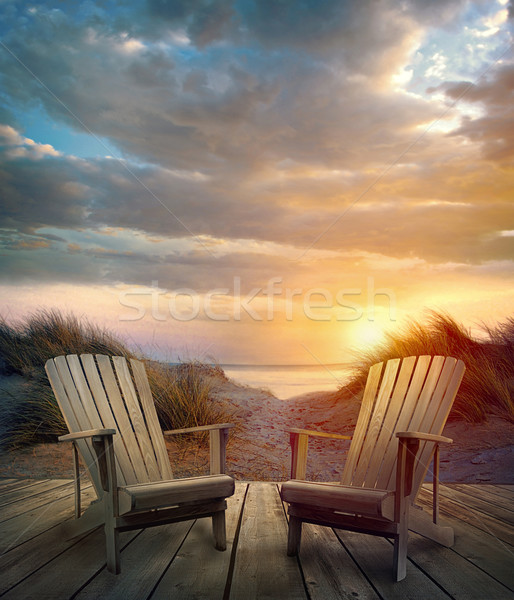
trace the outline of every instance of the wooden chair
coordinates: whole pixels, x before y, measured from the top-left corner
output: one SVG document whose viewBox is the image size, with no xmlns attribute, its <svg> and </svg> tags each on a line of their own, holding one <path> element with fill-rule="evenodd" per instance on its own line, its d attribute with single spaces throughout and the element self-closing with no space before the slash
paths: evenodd
<svg viewBox="0 0 514 600">
<path fill-rule="evenodd" d="M 398 582 L 406 576 L 407 541 L 409 528 L 448 547 L 453 544 L 453 529 L 439 525 L 438 503 L 439 444 L 453 441 L 440 435 L 444 427 L 465 370 L 464 363 L 453 358 L 422 356 L 396 359 L 374 365 L 370 369 L 353 438 L 349 436 L 296 429 L 291 429 L 292 461 L 292 480 L 284 483 L 281 488 L 282 499 L 289 504 L 288 554 L 292 556 L 299 552 L 302 522 L 306 522 L 382 536 L 394 539 L 393 574 Z M 305 482 L 308 443 L 309 435 L 338 439 L 352 439 L 340 484 Z M 414 504 L 433 456 L 434 461 L 433 472 L 433 511 L 432 518 Z"/>
<path fill-rule="evenodd" d="M 103 524 L 106 538 L 107 568 L 114 573 L 120 573 L 120 560 L 118 535 L 120 531 L 203 517 L 212 517 L 215 547 L 220 550 L 226 550 L 225 510 L 226 498 L 234 494 L 234 480 L 225 473 L 225 450 L 230 424 L 226 423 L 164 432 L 164 435 L 208 430 L 210 434 L 210 475 L 174 480 L 145 369 L 141 362 L 131 359 L 130 366 L 124 357 L 91 356 L 61 356 L 47 361 L 45 368 L 56 398 L 70 432 L 58 440 L 73 442 L 75 473 L 75 518 L 70 527 L 63 526 L 70 537 L 79 535 Z M 78 471 L 78 452 L 80 454 L 98 497 L 81 516 L 80 497 L 80 479 Z"/>
</svg>

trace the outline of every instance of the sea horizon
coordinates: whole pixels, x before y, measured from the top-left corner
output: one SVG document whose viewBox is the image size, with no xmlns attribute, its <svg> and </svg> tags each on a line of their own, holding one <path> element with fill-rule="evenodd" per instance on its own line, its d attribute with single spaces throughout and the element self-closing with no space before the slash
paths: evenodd
<svg viewBox="0 0 514 600">
<path fill-rule="evenodd" d="M 285 399 L 311 392 L 335 391 L 347 382 L 349 373 L 354 368 L 355 362 L 345 362 L 325 364 L 263 364 L 206 362 L 213 366 L 220 367 L 228 378 L 236 383 L 259 389 L 263 389 L 270 392 L 280 399 Z M 178 365 L 182 362 L 169 362 L 170 365 Z"/>
<path fill-rule="evenodd" d="M 335 363 L 324 365 L 314 364 L 227 364 L 218 364 L 223 370 L 228 378 L 235 382 L 251 387 L 268 390 L 281 400 L 310 392 L 321 391 L 335 391 L 346 382 L 353 363 Z"/>
</svg>

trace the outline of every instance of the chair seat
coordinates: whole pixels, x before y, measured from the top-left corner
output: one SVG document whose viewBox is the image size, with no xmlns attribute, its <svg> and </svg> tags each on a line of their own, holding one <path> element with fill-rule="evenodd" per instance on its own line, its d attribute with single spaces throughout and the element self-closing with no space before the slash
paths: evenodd
<svg viewBox="0 0 514 600">
<path fill-rule="evenodd" d="M 209 475 L 205 476 L 132 485 L 119 488 L 118 502 L 120 515 L 135 511 L 169 507 L 186 503 L 218 498 L 225 498 L 233 495 L 235 487 L 234 479 L 227 475 Z"/>
<path fill-rule="evenodd" d="M 384 519 L 393 520 L 394 514 L 394 492 L 392 491 L 346 486 L 335 483 L 326 483 L 291 480 L 282 484 L 281 491 L 282 500 L 291 504 L 298 504 L 332 510 L 338 513 L 360 515 Z"/>
</svg>

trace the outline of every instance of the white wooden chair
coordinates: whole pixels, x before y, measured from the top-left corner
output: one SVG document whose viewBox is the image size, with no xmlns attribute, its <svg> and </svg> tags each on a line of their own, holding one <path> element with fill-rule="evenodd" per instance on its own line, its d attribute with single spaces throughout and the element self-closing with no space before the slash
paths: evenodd
<svg viewBox="0 0 514 600">
<path fill-rule="evenodd" d="M 174 480 L 145 369 L 143 363 L 130 358 L 130 366 L 124 357 L 91 356 L 61 356 L 47 361 L 45 368 L 56 398 L 70 432 L 58 440 L 73 442 L 75 471 L 75 519 L 68 528 L 63 523 L 67 535 L 73 537 L 103 524 L 106 538 L 107 566 L 110 572 L 120 573 L 120 560 L 118 535 L 120 531 L 203 517 L 212 517 L 215 547 L 220 550 L 226 550 L 225 510 L 226 498 L 234 494 L 234 480 L 225 473 L 225 451 L 228 431 L 233 425 L 227 423 L 163 432 L 169 435 L 194 431 L 210 431 L 210 475 Z M 78 453 L 80 454 L 98 497 L 81 516 Z"/>
<path fill-rule="evenodd" d="M 439 444 L 453 441 L 441 435 L 465 370 L 464 363 L 453 358 L 422 356 L 396 359 L 374 365 L 370 369 L 355 430 L 353 437 L 298 429 L 291 429 L 292 461 L 292 480 L 281 485 L 281 498 L 289 504 L 288 555 L 296 555 L 300 548 L 302 521 L 386 537 L 394 539 L 393 575 L 398 582 L 406 576 L 408 528 L 449 547 L 453 544 L 453 529 L 439 525 L 438 507 Z M 305 481 L 309 435 L 338 439 L 352 439 L 340 483 L 318 483 Z M 413 505 L 433 457 L 433 512 L 432 517 Z"/>
</svg>

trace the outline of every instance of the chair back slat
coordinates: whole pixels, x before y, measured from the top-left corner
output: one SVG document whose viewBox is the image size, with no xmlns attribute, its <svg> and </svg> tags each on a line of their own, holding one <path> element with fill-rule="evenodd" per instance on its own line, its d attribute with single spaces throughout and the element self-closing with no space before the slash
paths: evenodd
<svg viewBox="0 0 514 600">
<path fill-rule="evenodd" d="M 136 483 L 141 483 L 150 482 L 150 478 L 142 459 L 137 440 L 123 398 L 111 360 L 108 356 L 100 355 L 96 355 L 96 359 L 98 368 L 109 403 L 117 424 L 118 435 L 122 438 L 129 458 L 135 473 Z"/>
<path fill-rule="evenodd" d="M 126 407 L 124 401 L 111 360 L 108 356 L 100 355 L 96 355 L 96 359 L 105 390 L 118 426 L 118 430 L 119 434 L 123 439 L 127 452 L 136 475 L 137 483 L 143 483 L 151 481 L 142 458 L 137 439 L 134 432 L 132 423 Z"/>
<path fill-rule="evenodd" d="M 134 386 L 131 374 L 125 357 L 113 357 L 113 361 L 118 379 L 119 384 L 122 391 L 128 416 L 132 424 L 133 429 L 138 442 L 139 451 L 151 482 L 161 480 L 161 475 L 157 463 L 154 450 L 152 446 L 145 421 Z"/>
<path fill-rule="evenodd" d="M 104 428 L 111 428 L 119 431 L 119 427 L 113 413 L 108 399 L 93 355 L 83 354 L 80 359 L 86 379 Z M 117 465 L 122 473 L 117 475 L 120 485 L 129 485 L 137 483 L 137 478 L 125 445 L 123 437 L 117 433 L 113 438 L 113 442 Z"/>
<path fill-rule="evenodd" d="M 162 432 L 157 416 L 144 364 L 132 358 L 129 364 L 124 357 L 112 357 L 86 354 L 79 357 L 75 355 L 63 356 L 48 360 L 45 367 L 56 398 L 70 432 L 104 428 L 118 431 L 113 438 L 118 482 L 121 486 L 169 480 L 173 477 Z M 86 439 L 76 442 L 98 494 L 102 494 L 99 475 L 91 440 Z"/>
<path fill-rule="evenodd" d="M 357 465 L 362 447 L 371 417 L 377 390 L 379 386 L 383 363 L 378 363 L 370 368 L 356 425 L 354 433 L 341 479 L 341 484 L 350 485 L 356 465 Z"/>
<path fill-rule="evenodd" d="M 372 414 L 356 467 L 352 479 L 352 485 L 359 487 L 365 485 L 366 479 L 366 475 L 371 463 L 371 459 L 374 453 L 379 436 L 383 430 L 383 425 L 388 409 L 395 382 L 398 369 L 400 363 L 400 359 L 387 361 L 378 393 L 373 407 Z"/>
<path fill-rule="evenodd" d="M 49 359 L 45 365 L 45 370 L 64 419 L 70 432 L 76 432 L 93 428 L 82 406 L 66 361 L 66 357 L 62 356 L 55 359 Z M 95 455 L 90 440 L 81 439 L 76 441 L 77 446 L 87 469 L 88 474 L 99 498 L 103 493 L 100 481 L 100 477 L 96 464 Z"/>
<path fill-rule="evenodd" d="M 440 435 L 444 427 L 465 369 L 463 363 L 453 358 L 423 356 L 389 360 L 385 363 L 379 363 L 370 368 L 362 403 L 341 481 L 344 485 L 389 490 L 394 490 L 398 441 L 395 434 L 400 431 L 416 431 Z M 427 472 L 434 450 L 434 444 L 422 442 L 414 475 L 412 498 L 416 496 Z"/>
<path fill-rule="evenodd" d="M 91 393 L 84 376 L 80 362 L 77 355 L 70 355 L 65 358 L 76 390 L 80 398 L 80 401 L 85 413 L 92 428 L 101 428 L 102 426 L 101 420 L 92 398 Z"/>
<path fill-rule="evenodd" d="M 427 431 L 437 435 L 441 435 L 445 425 L 458 390 L 465 372 L 465 366 L 463 361 L 448 357 L 446 359 L 444 368 L 434 394 L 434 400 L 426 414 L 424 420 L 421 425 L 421 431 Z M 434 452 L 433 444 L 426 443 L 420 448 L 419 461 L 420 468 L 414 473 L 412 501 L 414 501 L 419 492 L 427 471 Z"/>
<path fill-rule="evenodd" d="M 104 427 L 100 414 L 94 400 L 89 386 L 84 374 L 81 362 L 77 355 L 67 355 L 66 360 L 76 389 L 82 403 L 82 405 L 91 425 L 92 429 L 100 428 Z M 125 484 L 124 477 L 117 463 L 117 476 L 121 486 Z"/>
<path fill-rule="evenodd" d="M 417 360 L 414 356 L 415 368 L 407 391 L 403 405 L 395 425 L 394 430 L 391 436 L 391 442 L 385 453 L 380 470 L 377 477 L 376 487 L 379 489 L 395 489 L 395 483 L 394 476 L 396 469 L 396 460 L 398 448 L 398 440 L 395 434 L 399 431 L 407 431 L 418 400 L 423 388 L 431 362 L 431 356 L 420 356 Z M 403 359 L 403 363 L 410 358 Z"/>
<path fill-rule="evenodd" d="M 409 426 L 408 430 L 413 431 L 419 431 L 426 413 L 433 401 L 434 394 L 445 360 L 443 356 L 435 356 L 432 360 L 422 391 L 415 405 L 413 414 Z"/>
<path fill-rule="evenodd" d="M 416 361 L 414 357 L 409 357 L 402 361 L 398 375 L 387 411 L 384 417 L 382 427 L 369 462 L 369 466 L 364 483 L 364 487 L 374 488 L 377 484 L 377 478 L 382 466 L 387 464 L 385 461 L 387 452 L 392 444 L 398 444 L 394 434 L 396 430 L 397 421 L 403 407 L 405 399 L 409 386 Z"/>
<path fill-rule="evenodd" d="M 430 430 L 423 430 L 421 427 L 427 411 L 434 403 L 434 394 L 445 362 L 445 358 L 441 356 L 434 356 L 431 361 L 429 369 L 422 389 L 416 402 L 413 401 L 413 407 L 408 410 L 412 415 L 404 431 L 421 431 L 425 433 L 435 433 Z M 396 461 L 389 474 L 389 478 L 386 489 L 394 489 L 396 484 Z M 416 469 L 420 468 L 419 461 Z M 435 447 L 431 444 L 432 449 Z M 425 471 L 428 467 L 427 464 Z"/>
<path fill-rule="evenodd" d="M 144 365 L 139 361 L 132 359 L 130 361 L 135 383 L 148 430 L 150 436 L 161 478 L 165 480 L 173 478 L 170 462 L 164 441 L 164 437 L 159 423 L 148 379 Z"/>
</svg>

